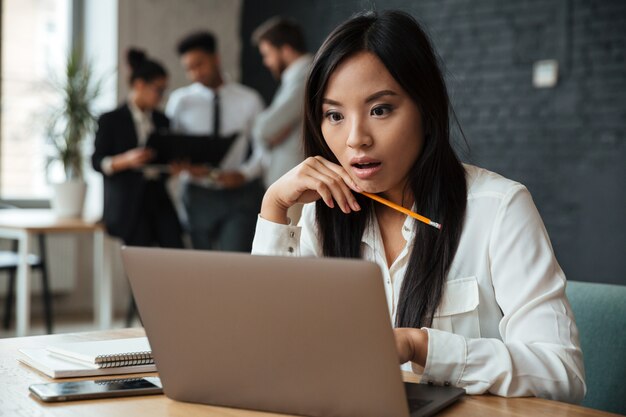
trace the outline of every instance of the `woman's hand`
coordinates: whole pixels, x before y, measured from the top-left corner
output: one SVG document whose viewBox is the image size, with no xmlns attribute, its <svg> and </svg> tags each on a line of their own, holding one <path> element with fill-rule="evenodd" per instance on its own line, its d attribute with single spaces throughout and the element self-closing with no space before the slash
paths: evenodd
<svg viewBox="0 0 626 417">
<path fill-rule="evenodd" d="M 360 207 L 351 191 L 361 192 L 361 190 L 340 165 L 332 163 L 320 156 L 310 157 L 284 175 L 268 188 L 263 200 L 261 211 L 261 216 L 265 219 L 277 223 L 288 224 L 287 210 L 292 206 L 298 203 L 310 203 L 322 198 L 329 207 L 333 208 L 336 202 L 339 208 L 346 214 L 352 211 L 359 211 Z"/>
<path fill-rule="evenodd" d="M 425 366 L 426 360 L 428 353 L 428 334 L 426 330 L 411 328 L 395 328 L 394 333 L 399 360 L 400 364 L 410 361 L 414 362 L 423 367 Z"/>
<path fill-rule="evenodd" d="M 114 172 L 124 171 L 125 170 L 143 167 L 145 165 L 154 157 L 154 153 L 151 149 L 140 147 L 138 147 L 117 155 L 112 158 L 112 167 Z"/>
</svg>

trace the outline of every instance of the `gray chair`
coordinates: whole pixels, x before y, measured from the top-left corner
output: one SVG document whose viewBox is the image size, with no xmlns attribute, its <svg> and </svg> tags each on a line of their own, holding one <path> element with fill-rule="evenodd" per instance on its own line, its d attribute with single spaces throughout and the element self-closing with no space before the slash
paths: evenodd
<svg viewBox="0 0 626 417">
<path fill-rule="evenodd" d="M 0 272 L 8 272 L 8 281 L 4 313 L 3 324 L 4 330 L 9 329 L 11 322 L 15 292 L 16 275 L 19 262 L 18 243 L 16 240 L 11 240 L 11 250 L 0 250 Z M 41 272 L 42 288 L 42 298 L 44 307 L 46 331 L 50 334 L 53 330 L 52 299 L 49 287 L 48 272 L 45 257 L 45 238 L 43 234 L 38 235 L 39 256 L 28 254 L 27 262 L 30 268 Z M 16 208 L 3 203 L 0 203 L 0 209 Z"/>
<path fill-rule="evenodd" d="M 583 352 L 586 375 L 587 393 L 582 405 L 588 407 L 626 415 L 626 286 L 568 281 L 566 291 L 579 329 L 581 347 Z"/>
</svg>

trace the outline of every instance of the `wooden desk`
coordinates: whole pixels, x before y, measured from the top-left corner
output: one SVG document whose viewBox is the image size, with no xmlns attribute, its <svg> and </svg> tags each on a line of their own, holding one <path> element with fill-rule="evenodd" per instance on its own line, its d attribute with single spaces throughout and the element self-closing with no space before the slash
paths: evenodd
<svg viewBox="0 0 626 417">
<path fill-rule="evenodd" d="M 28 387 L 32 383 L 51 382 L 51 379 L 18 362 L 18 348 L 41 348 L 54 343 L 144 336 L 143 329 L 124 329 L 95 332 L 7 339 L 0 340 L 0 415 L 39 416 L 114 416 L 119 417 L 144 415 L 153 417 L 168 416 L 216 416 L 247 417 L 280 416 L 276 414 L 225 408 L 205 405 L 177 402 L 169 399 L 162 395 L 113 399 L 79 401 L 53 404 L 47 404 L 39 402 L 29 394 Z M 616 415 L 554 401 L 532 398 L 515 398 L 509 399 L 487 395 L 481 396 L 467 396 L 438 415 L 443 416 L 486 417 L 506 416 L 534 417 L 547 416 L 577 417 L 588 416 L 616 416 Z M 410 380 L 408 373 L 405 379 Z M 117 378 L 109 376 L 104 378 Z"/>
<path fill-rule="evenodd" d="M 57 218 L 52 210 L 26 209 L 2 209 L 0 213 L 0 238 L 17 239 L 20 261 L 17 271 L 16 300 L 16 328 L 18 336 L 24 336 L 28 334 L 30 326 L 30 308 L 31 280 L 30 269 L 27 263 L 27 256 L 30 250 L 31 242 L 37 234 L 63 233 L 89 233 L 93 235 L 93 260 L 94 304 L 95 320 L 100 329 L 107 329 L 111 327 L 112 319 L 112 304 L 111 275 L 103 260 L 108 257 L 105 255 L 104 228 L 99 224 L 81 219 L 69 219 Z"/>
</svg>

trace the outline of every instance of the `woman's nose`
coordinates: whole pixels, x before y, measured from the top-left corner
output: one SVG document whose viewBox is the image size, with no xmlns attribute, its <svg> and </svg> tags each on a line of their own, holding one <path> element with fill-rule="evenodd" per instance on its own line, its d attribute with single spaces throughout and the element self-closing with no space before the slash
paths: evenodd
<svg viewBox="0 0 626 417">
<path fill-rule="evenodd" d="M 368 127 L 366 123 L 358 119 L 356 119 L 351 123 L 349 135 L 346 143 L 348 147 L 354 148 L 358 148 L 371 146 L 372 142 L 372 137 Z"/>
</svg>

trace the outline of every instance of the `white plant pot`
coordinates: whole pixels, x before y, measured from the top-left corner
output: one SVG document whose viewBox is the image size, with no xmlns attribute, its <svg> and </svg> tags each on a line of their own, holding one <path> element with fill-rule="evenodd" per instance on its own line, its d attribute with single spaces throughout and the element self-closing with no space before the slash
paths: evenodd
<svg viewBox="0 0 626 417">
<path fill-rule="evenodd" d="M 60 217 L 71 218 L 82 217 L 84 203 L 86 192 L 86 183 L 80 180 L 73 180 L 62 183 L 52 184 L 53 192 L 51 203 L 52 208 L 57 216 Z"/>
</svg>

